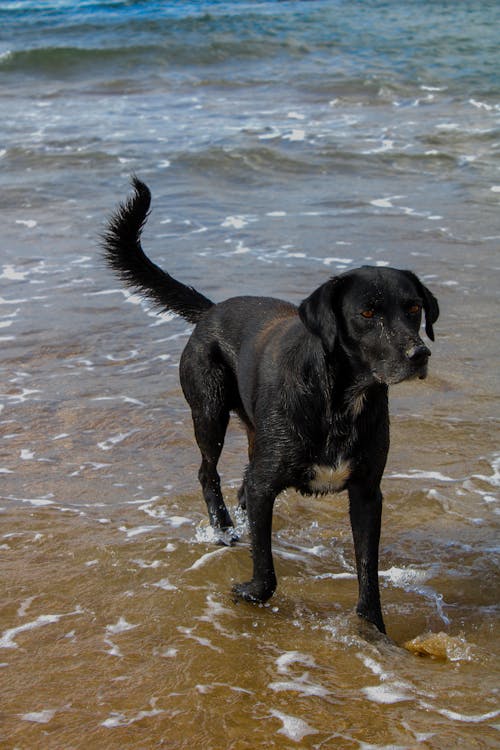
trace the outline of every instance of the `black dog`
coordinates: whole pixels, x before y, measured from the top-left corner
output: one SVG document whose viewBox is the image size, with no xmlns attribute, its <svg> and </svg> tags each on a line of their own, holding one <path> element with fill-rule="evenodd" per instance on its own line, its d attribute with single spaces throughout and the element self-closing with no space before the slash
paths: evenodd
<svg viewBox="0 0 500 750">
<path fill-rule="evenodd" d="M 425 378 L 430 352 L 418 335 L 424 309 L 428 338 L 434 339 L 432 326 L 439 314 L 437 300 L 412 272 L 386 268 L 364 267 L 341 274 L 324 283 L 297 307 L 282 300 L 256 296 L 238 297 L 216 304 L 155 266 L 144 254 L 139 240 L 149 209 L 151 196 L 148 187 L 134 178 L 134 194 L 112 217 L 103 238 L 106 260 L 124 282 L 142 291 L 161 307 L 174 312 L 196 326 L 180 359 L 181 386 L 192 411 L 195 434 L 202 456 L 199 477 L 212 526 L 221 532 L 229 532 L 233 525 L 222 496 L 217 468 L 231 411 L 237 414 L 247 429 L 250 459 L 238 498 L 248 514 L 253 560 L 253 580 L 234 586 L 235 593 L 246 601 L 263 602 L 274 594 L 276 583 L 271 547 L 272 514 L 275 497 L 290 486 L 306 494 L 348 491 L 359 587 L 357 613 L 385 632 L 378 585 L 378 556 L 382 503 L 380 485 L 389 445 L 388 385 L 416 377 Z"/>
</svg>

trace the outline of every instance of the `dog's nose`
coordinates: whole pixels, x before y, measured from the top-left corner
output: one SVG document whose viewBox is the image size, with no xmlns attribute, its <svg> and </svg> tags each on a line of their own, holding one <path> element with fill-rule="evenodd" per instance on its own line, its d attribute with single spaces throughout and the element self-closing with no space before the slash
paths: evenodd
<svg viewBox="0 0 500 750">
<path fill-rule="evenodd" d="M 406 350 L 406 355 L 411 362 L 416 363 L 421 362 L 431 356 L 430 350 L 422 343 L 415 345 Z"/>
</svg>

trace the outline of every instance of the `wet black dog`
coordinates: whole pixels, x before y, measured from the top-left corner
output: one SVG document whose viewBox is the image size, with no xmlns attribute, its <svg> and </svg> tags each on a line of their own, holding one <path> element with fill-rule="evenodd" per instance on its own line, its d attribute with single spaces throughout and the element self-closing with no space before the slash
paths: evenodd
<svg viewBox="0 0 500 750">
<path fill-rule="evenodd" d="M 276 581 L 271 548 L 272 513 L 275 497 L 290 486 L 306 494 L 348 491 L 359 587 L 357 613 L 385 632 L 378 587 L 378 555 L 382 502 L 380 483 L 389 447 L 388 386 L 413 377 L 425 378 L 430 352 L 419 336 L 422 314 L 425 310 L 427 336 L 433 341 L 433 327 L 439 313 L 437 300 L 412 272 L 386 268 L 364 267 L 335 276 L 314 291 L 299 307 L 278 299 L 253 296 L 238 297 L 215 304 L 189 286 L 183 285 L 151 262 L 141 250 L 140 235 L 150 207 L 150 192 L 142 182 L 133 180 L 134 195 L 113 214 L 103 238 L 107 262 L 126 283 L 142 291 L 164 309 L 171 310 L 196 326 L 181 357 L 180 376 L 183 391 L 192 411 L 195 434 L 202 456 L 199 476 L 211 523 L 216 530 L 230 535 L 232 521 L 222 497 L 217 465 L 231 412 L 238 414 L 248 433 L 249 463 L 238 498 L 248 514 L 253 560 L 253 580 L 234 586 L 235 593 L 246 601 L 263 602 L 275 592 Z"/>
</svg>

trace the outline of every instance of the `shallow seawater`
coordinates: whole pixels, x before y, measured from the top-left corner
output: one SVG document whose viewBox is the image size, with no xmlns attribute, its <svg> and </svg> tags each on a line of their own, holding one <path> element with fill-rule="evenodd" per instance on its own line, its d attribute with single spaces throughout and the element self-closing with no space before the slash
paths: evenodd
<svg viewBox="0 0 500 750">
<path fill-rule="evenodd" d="M 0 65 L 4 140 L 0 143 L 2 243 L 0 263 L 0 554 L 3 587 L 0 611 L 0 745 L 11 750 L 94 748 L 242 750 L 246 748 L 432 749 L 496 748 L 500 724 L 498 652 L 498 490 L 500 482 L 498 427 L 499 115 L 497 3 L 294 2 L 208 3 L 36 2 L 5 2 L 0 9 Z M 385 502 L 380 558 L 382 599 L 388 635 L 384 638 L 354 615 L 357 586 L 345 495 L 308 498 L 286 491 L 276 502 L 274 541 L 279 587 L 266 607 L 233 602 L 231 584 L 248 579 L 251 565 L 245 519 L 235 512 L 237 490 L 245 467 L 246 441 L 236 422 L 230 426 L 221 463 L 223 490 L 241 536 L 234 548 L 214 544 L 196 479 L 199 459 L 178 379 L 178 361 L 191 329 L 181 320 L 158 312 L 119 285 L 100 260 L 98 243 L 105 219 L 126 193 L 132 171 L 150 184 L 154 207 L 144 234 L 144 247 L 163 267 L 217 301 L 241 293 L 267 294 L 299 302 L 329 276 L 362 264 L 412 268 L 438 296 L 441 308 L 427 381 L 402 384 L 391 389 L 391 450 L 383 483 Z"/>
</svg>

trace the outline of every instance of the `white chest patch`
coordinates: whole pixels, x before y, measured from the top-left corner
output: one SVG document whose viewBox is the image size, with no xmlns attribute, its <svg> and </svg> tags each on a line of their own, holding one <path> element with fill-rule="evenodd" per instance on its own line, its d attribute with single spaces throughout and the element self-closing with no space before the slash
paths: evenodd
<svg viewBox="0 0 500 750">
<path fill-rule="evenodd" d="M 346 460 L 340 460 L 335 466 L 321 465 L 317 464 L 312 467 L 315 476 L 310 480 L 309 485 L 311 491 L 317 493 L 322 493 L 322 494 L 342 491 L 345 487 L 347 481 L 351 473 L 351 468 L 350 461 Z"/>
</svg>

